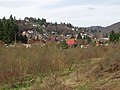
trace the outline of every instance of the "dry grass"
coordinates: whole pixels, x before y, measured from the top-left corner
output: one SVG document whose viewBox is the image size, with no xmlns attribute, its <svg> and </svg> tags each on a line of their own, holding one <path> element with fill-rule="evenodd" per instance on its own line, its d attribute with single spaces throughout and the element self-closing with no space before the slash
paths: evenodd
<svg viewBox="0 0 120 90">
<path fill-rule="evenodd" d="M 32 48 L 27 48 L 23 47 L 17 48 L 8 48 L 0 47 L 0 83 L 2 86 L 7 85 L 11 86 L 9 88 L 15 87 L 15 84 L 19 82 L 21 84 L 26 83 L 27 81 L 28 86 L 29 86 L 35 82 L 36 77 L 43 77 L 48 76 L 52 74 L 59 73 L 59 74 L 64 72 L 63 71 L 67 68 L 71 69 L 70 73 L 72 70 L 71 68 L 73 64 L 78 65 L 82 68 L 80 72 L 82 72 L 83 71 L 87 78 L 91 77 L 91 75 L 94 75 L 96 77 L 102 74 L 109 73 L 116 72 L 120 70 L 120 63 L 119 65 L 120 57 L 120 49 L 119 44 L 113 45 L 111 45 L 107 47 L 92 47 L 92 46 L 86 49 L 75 48 L 63 49 L 59 47 L 60 46 L 53 43 L 50 43 L 43 47 L 41 47 L 36 45 L 32 45 Z M 25 80 L 26 76 L 28 76 L 33 77 L 29 80 L 30 79 Z M 100 61 L 92 60 L 96 58 L 102 58 Z M 78 81 L 80 80 L 75 80 Z"/>
</svg>

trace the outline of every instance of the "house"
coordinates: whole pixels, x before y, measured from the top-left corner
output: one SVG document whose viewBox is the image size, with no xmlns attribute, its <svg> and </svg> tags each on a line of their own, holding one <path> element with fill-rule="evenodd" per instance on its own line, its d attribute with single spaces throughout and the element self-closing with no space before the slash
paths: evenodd
<svg viewBox="0 0 120 90">
<path fill-rule="evenodd" d="M 98 40 L 99 44 L 105 44 L 109 42 L 109 38 L 99 38 Z"/>
<path fill-rule="evenodd" d="M 76 40 L 73 38 L 68 38 L 66 41 L 66 43 L 70 46 L 74 46 L 75 45 L 76 47 Z"/>
</svg>

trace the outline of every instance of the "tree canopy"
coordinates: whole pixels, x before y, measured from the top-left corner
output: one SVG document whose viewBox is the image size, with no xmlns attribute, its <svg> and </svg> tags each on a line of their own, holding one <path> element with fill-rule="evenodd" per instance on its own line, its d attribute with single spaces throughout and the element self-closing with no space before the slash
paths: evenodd
<svg viewBox="0 0 120 90">
<path fill-rule="evenodd" d="M 15 40 L 15 36 L 18 32 L 18 27 L 17 22 L 15 18 L 15 16 L 13 19 L 12 15 L 8 18 L 10 19 L 6 19 L 4 16 L 3 19 L 0 20 L 0 40 L 1 40 L 8 44 L 9 43 L 13 42 Z"/>
<path fill-rule="evenodd" d="M 116 33 L 113 31 L 111 31 L 109 37 L 110 42 L 118 42 L 120 38 L 120 33 Z"/>
</svg>

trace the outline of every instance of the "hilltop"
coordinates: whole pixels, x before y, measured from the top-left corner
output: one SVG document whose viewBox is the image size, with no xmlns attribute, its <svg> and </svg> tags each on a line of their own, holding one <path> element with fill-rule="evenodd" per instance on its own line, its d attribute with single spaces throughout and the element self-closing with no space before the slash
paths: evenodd
<svg viewBox="0 0 120 90">
<path fill-rule="evenodd" d="M 53 32 L 58 34 L 62 34 L 64 33 L 65 35 L 70 34 L 75 34 L 79 32 L 84 32 L 82 31 L 87 32 L 93 33 L 93 35 L 97 36 L 102 33 L 103 37 L 107 34 L 109 34 L 112 30 L 116 32 L 119 32 L 120 30 L 120 22 L 118 22 L 109 26 L 104 27 L 100 26 L 95 26 L 85 27 L 75 26 L 69 23 L 65 23 L 61 22 L 59 25 L 57 22 L 52 23 L 54 22 L 47 22 L 47 20 L 43 18 L 41 19 L 38 18 L 38 19 L 30 17 L 31 18 L 25 17 L 25 19 L 23 20 L 18 20 L 19 27 L 19 31 L 20 30 L 35 29 L 40 32 L 44 32 L 44 31 L 48 33 L 53 33 Z"/>
<path fill-rule="evenodd" d="M 108 34 L 112 31 L 116 32 L 120 32 L 120 22 L 118 22 L 113 24 L 109 26 L 108 26 L 103 29 L 103 34 L 105 34 L 103 35 Z"/>
</svg>

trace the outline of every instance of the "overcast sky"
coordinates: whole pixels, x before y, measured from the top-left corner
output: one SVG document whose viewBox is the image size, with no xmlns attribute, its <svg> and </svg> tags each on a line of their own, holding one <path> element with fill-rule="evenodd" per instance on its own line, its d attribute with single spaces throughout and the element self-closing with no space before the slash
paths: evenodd
<svg viewBox="0 0 120 90">
<path fill-rule="evenodd" d="M 70 23 L 76 26 L 91 26 L 98 25 L 107 26 L 116 22 L 119 22 L 120 20 L 120 0 L 0 0 L 0 18 L 4 17 L 4 16 L 8 18 L 11 14 L 14 16 L 16 16 L 17 19 L 21 18 L 22 19 L 25 17 L 29 17 L 44 18 L 48 20 L 46 21 L 53 22 L 59 22 L 57 23 L 63 22 Z"/>
</svg>

